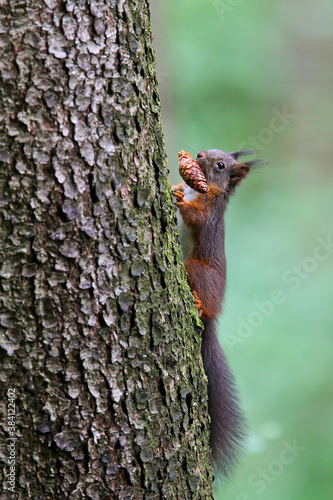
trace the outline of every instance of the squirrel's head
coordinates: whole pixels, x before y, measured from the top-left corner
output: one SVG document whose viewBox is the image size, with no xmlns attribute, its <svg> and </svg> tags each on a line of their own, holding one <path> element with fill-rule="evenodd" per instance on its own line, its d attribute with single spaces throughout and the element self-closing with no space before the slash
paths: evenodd
<svg viewBox="0 0 333 500">
<path fill-rule="evenodd" d="M 230 195 L 234 192 L 235 189 L 254 167 L 263 165 L 267 163 L 267 160 L 263 159 L 258 159 L 247 161 L 242 163 L 238 163 L 238 159 L 242 157 L 257 154 L 258 151 L 249 149 L 245 149 L 230 153 L 226 153 L 222 151 L 214 149 L 199 152 L 196 157 L 196 161 L 201 168 L 209 184 L 213 184 L 222 189 Z"/>
</svg>

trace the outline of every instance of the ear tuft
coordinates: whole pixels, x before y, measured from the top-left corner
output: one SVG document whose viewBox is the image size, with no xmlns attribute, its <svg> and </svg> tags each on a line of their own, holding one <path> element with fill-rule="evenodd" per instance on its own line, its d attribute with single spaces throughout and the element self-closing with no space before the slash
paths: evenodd
<svg viewBox="0 0 333 500">
<path fill-rule="evenodd" d="M 271 160 L 266 158 L 267 159 L 263 158 L 261 159 L 257 159 L 249 161 L 246 162 L 247 165 L 252 169 L 258 168 L 266 165 L 270 163 Z"/>
<path fill-rule="evenodd" d="M 239 157 L 240 158 L 246 156 L 255 155 L 259 153 L 259 151 L 258 150 L 247 148 L 245 148 L 228 154 L 231 156 L 237 161 Z"/>
</svg>

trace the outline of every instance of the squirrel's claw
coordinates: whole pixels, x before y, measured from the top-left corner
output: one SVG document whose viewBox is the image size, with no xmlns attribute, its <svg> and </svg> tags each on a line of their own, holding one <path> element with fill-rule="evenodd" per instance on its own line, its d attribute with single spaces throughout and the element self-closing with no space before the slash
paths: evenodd
<svg viewBox="0 0 333 500">
<path fill-rule="evenodd" d="M 184 203 L 184 192 L 180 190 L 176 189 L 177 190 L 173 190 L 173 195 L 175 196 L 176 200 L 175 204 L 178 206 Z"/>
<path fill-rule="evenodd" d="M 194 304 L 196 308 L 198 311 L 199 318 L 201 318 L 202 314 L 203 314 L 202 301 L 199 299 L 196 291 L 193 291 L 194 299 Z"/>
</svg>

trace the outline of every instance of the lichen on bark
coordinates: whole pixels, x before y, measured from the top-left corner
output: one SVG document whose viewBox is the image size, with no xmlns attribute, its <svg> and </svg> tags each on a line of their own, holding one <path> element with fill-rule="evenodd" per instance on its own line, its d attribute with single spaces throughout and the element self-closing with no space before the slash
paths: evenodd
<svg viewBox="0 0 333 500">
<path fill-rule="evenodd" d="M 16 412 L 16 490 L 17 498 L 93 498 L 211 498 L 212 471 L 209 463 L 206 382 L 200 356 L 200 326 L 182 266 L 167 172 L 148 5 L 146 1 L 28 0 L 0 1 L 1 90 L 0 255 L 0 340 L 1 372 L 0 435 L 3 443 L 7 436 L 7 390 L 17 389 Z M 2 492 L 6 495 L 7 451 L 1 453 Z"/>
</svg>

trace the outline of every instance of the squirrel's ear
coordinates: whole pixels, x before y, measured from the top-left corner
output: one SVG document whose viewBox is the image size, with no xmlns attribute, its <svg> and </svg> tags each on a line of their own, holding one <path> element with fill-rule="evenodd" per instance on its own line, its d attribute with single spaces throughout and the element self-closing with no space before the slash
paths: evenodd
<svg viewBox="0 0 333 500">
<path fill-rule="evenodd" d="M 233 166 L 230 173 L 230 182 L 233 187 L 237 186 L 248 174 L 250 169 L 249 165 L 245 163 L 240 163 L 242 164 L 237 164 L 233 165 Z"/>
</svg>

